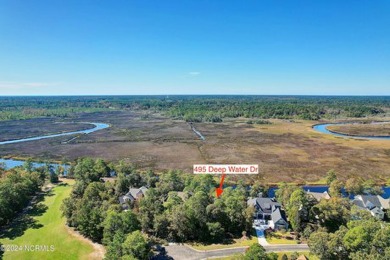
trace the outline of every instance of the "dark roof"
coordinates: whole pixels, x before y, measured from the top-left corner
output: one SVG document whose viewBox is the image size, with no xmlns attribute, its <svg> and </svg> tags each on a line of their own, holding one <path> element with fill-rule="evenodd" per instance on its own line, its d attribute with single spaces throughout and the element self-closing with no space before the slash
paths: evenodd
<svg viewBox="0 0 390 260">
<path fill-rule="evenodd" d="M 272 212 L 271 217 L 272 221 L 275 223 L 281 219 L 282 219 L 282 215 L 280 209 L 278 208 L 276 209 L 274 209 L 276 210 Z"/>
<path fill-rule="evenodd" d="M 353 204 L 361 208 L 365 208 L 365 207 L 362 201 L 357 199 L 354 199 L 352 202 Z"/>
<path fill-rule="evenodd" d="M 139 188 L 130 188 L 128 194 L 127 192 L 124 196 L 120 196 L 119 199 L 120 204 L 126 204 L 126 199 L 127 201 L 129 200 L 133 201 L 137 199 L 137 194 L 140 194 L 145 195 L 145 193 L 148 189 L 146 187 L 143 187 Z"/>
<path fill-rule="evenodd" d="M 380 208 L 382 206 L 380 201 L 379 200 L 378 196 L 370 195 L 360 195 L 362 199 L 362 200 L 366 206 L 366 207 L 370 207 L 373 208 L 375 206 Z M 372 205 L 372 206 L 370 205 L 371 203 Z"/>
<path fill-rule="evenodd" d="M 281 206 L 281 204 L 277 202 L 274 198 L 267 198 L 259 197 L 257 198 L 253 198 L 248 200 L 247 202 L 248 206 L 256 206 L 260 212 L 267 214 L 271 214 L 274 209 L 276 208 L 280 208 Z"/>
<path fill-rule="evenodd" d="M 286 222 L 286 218 L 284 212 L 279 208 L 274 208 L 276 209 L 272 212 L 271 217 L 272 221 L 275 223 L 276 223 L 280 220 L 282 220 Z"/>
<path fill-rule="evenodd" d="M 264 213 L 266 213 L 271 214 L 274 207 L 278 207 L 277 208 L 281 207 L 280 203 L 278 203 L 275 199 L 271 198 L 256 198 L 256 204 L 258 205 L 259 209 L 260 210 Z"/>
</svg>

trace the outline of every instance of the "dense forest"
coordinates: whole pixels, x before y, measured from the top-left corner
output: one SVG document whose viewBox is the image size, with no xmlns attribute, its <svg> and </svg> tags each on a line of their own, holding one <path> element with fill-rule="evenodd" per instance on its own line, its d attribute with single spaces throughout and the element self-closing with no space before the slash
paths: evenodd
<svg viewBox="0 0 390 260">
<path fill-rule="evenodd" d="M 0 97 L 0 120 L 6 120 L 23 119 L 39 117 L 68 117 L 81 112 L 94 112 L 129 109 L 159 112 L 176 119 L 182 119 L 193 122 L 220 122 L 227 118 L 235 118 L 239 117 L 252 118 L 305 119 L 309 120 L 330 119 L 384 115 L 390 111 L 390 97 L 337 96 L 73 96 L 61 97 Z"/>
<path fill-rule="evenodd" d="M 106 259 L 147 259 L 151 256 L 153 245 L 169 242 L 227 243 L 235 238 L 244 239 L 251 234 L 254 208 L 247 205 L 248 198 L 255 197 L 261 192 L 265 194 L 265 188 L 258 180 L 249 188 L 239 182 L 234 184 L 234 188 L 228 186 L 220 198 L 215 197 L 216 182 L 212 175 L 190 175 L 175 171 L 170 171 L 156 175 L 153 171 L 143 172 L 139 171 L 131 165 L 122 162 L 108 165 L 103 160 L 80 159 L 72 166 L 69 177 L 76 179 L 71 196 L 64 201 L 62 209 L 69 225 L 74 227 L 84 235 L 95 241 L 103 243 L 107 248 Z M 301 241 L 308 242 L 311 251 L 321 259 L 378 259 L 382 256 L 386 259 L 390 258 L 390 224 L 371 216 L 369 212 L 352 205 L 349 200 L 341 194 L 342 187 L 349 194 L 361 194 L 367 192 L 374 194 L 381 193 L 381 189 L 369 181 L 353 177 L 344 182 L 340 181 L 335 171 L 329 171 L 326 178 L 331 199 L 318 201 L 300 187 L 292 184 L 281 183 L 276 193 L 277 200 L 282 204 L 295 237 Z M 127 193 L 130 187 L 142 187 L 148 187 L 145 196 L 129 205 L 129 210 L 124 210 L 119 203 L 118 197 Z M 241 259 L 274 259 L 272 255 L 266 255 L 260 246 L 256 245 L 250 248 Z M 114 169 L 118 175 L 115 182 L 103 181 L 102 177 L 106 176 Z M 249 257 L 253 253 L 255 257 Z"/>
<path fill-rule="evenodd" d="M 62 211 L 67 220 L 67 224 L 77 229 L 83 235 L 106 246 L 106 259 L 147 259 L 156 253 L 157 246 L 167 242 L 228 243 L 234 239 L 247 239 L 251 234 L 254 208 L 247 205 L 248 198 L 256 197 L 259 193 L 267 194 L 265 186 L 257 180 L 249 187 L 238 181 L 225 188 L 223 194 L 217 199 L 215 195 L 215 188 L 218 184 L 213 175 L 189 175 L 176 170 L 157 174 L 152 171 L 140 171 L 132 165 L 122 162 L 108 163 L 101 159 L 81 158 L 71 164 L 67 177 L 76 179 L 70 197 L 63 200 Z M 356 208 L 341 192 L 342 188 L 349 194 L 379 194 L 383 191 L 371 181 L 353 177 L 344 182 L 339 179 L 337 173 L 331 170 L 327 173 L 326 182 L 329 186 L 330 199 L 317 201 L 300 187 L 292 184 L 280 183 L 275 195 L 277 199 L 283 206 L 291 228 L 280 232 L 293 232 L 296 239 L 309 244 L 310 251 L 322 259 L 390 259 L 390 226 L 388 222 L 388 211 L 384 222 L 374 217 L 367 211 Z M 0 169 L 0 226 L 7 225 L 40 191 L 46 179 L 57 183 L 56 175 L 62 175 L 61 171 L 54 172 L 49 165 L 34 169 L 29 161 L 22 166 L 9 170 Z M 130 187 L 142 187 L 148 187 L 145 196 L 127 204 L 127 209 L 120 204 L 119 197 L 127 193 Z M 254 244 L 240 259 L 276 259 L 275 255 L 267 254 L 261 246 Z M 117 175 L 116 179 L 108 178 L 113 172 Z"/>
<path fill-rule="evenodd" d="M 43 168 L 33 170 L 29 164 L 27 164 L 23 167 L 19 167 L 6 171 L 0 164 L 0 228 L 5 225 L 9 224 L 22 209 L 30 202 L 32 197 L 40 190 L 44 183 L 47 176 L 47 173 L 44 166 Z"/>
<path fill-rule="evenodd" d="M 191 175 L 176 171 L 171 171 L 158 175 L 151 171 L 141 172 L 132 166 L 121 162 L 117 164 L 108 166 L 104 161 L 85 158 L 80 160 L 71 168 L 69 177 L 74 177 L 76 181 L 71 196 L 64 201 L 62 208 L 68 224 L 74 227 L 84 235 L 107 246 L 106 259 L 120 259 L 127 255 L 140 259 L 147 259 L 150 253 L 151 242 L 160 240 L 181 242 L 196 241 L 208 243 L 228 240 L 250 234 L 252 224 L 253 208 L 247 206 L 248 191 L 242 186 L 238 185 L 235 189 L 227 188 L 219 199 L 215 200 L 215 188 L 217 184 L 212 175 Z M 148 187 L 145 197 L 130 206 L 132 210 L 124 211 L 120 205 L 118 198 L 128 192 L 130 187 L 141 187 L 142 185 Z M 141 254 L 125 249 L 132 246 L 134 236 L 145 246 Z M 118 176 L 115 182 L 103 182 L 102 178 L 114 169 Z M 143 235 L 138 231 L 142 231 Z"/>
</svg>

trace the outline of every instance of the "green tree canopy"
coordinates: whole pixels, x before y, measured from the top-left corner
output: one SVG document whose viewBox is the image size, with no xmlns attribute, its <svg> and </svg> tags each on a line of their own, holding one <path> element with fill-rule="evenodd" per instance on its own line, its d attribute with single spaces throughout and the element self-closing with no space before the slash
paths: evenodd
<svg viewBox="0 0 390 260">
<path fill-rule="evenodd" d="M 250 246 L 245 253 L 244 258 L 246 260 L 267 260 L 268 258 L 265 250 L 261 245 L 257 244 L 254 244 Z"/>
<path fill-rule="evenodd" d="M 122 245 L 122 249 L 124 257 L 133 257 L 136 259 L 144 260 L 148 259 L 151 254 L 151 249 L 146 238 L 144 237 L 140 231 L 134 231 L 127 236 L 126 239 Z"/>
</svg>

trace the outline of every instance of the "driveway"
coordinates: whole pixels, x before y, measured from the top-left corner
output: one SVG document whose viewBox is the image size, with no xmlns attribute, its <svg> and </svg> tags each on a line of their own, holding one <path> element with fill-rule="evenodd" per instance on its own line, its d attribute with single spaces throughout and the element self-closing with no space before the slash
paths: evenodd
<svg viewBox="0 0 390 260">
<path fill-rule="evenodd" d="M 262 227 L 255 227 L 257 238 L 258 236 L 258 243 L 264 247 L 269 245 L 269 244 L 266 240 L 264 230 Z"/>
</svg>

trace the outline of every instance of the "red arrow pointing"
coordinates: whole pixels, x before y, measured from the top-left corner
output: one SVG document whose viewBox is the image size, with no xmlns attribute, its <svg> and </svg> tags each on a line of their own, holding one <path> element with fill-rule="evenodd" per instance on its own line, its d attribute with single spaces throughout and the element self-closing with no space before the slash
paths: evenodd
<svg viewBox="0 0 390 260">
<path fill-rule="evenodd" d="M 222 174 L 221 181 L 220 180 L 220 185 L 217 189 L 216 187 L 216 194 L 217 198 L 219 198 L 223 192 L 223 184 L 225 176 L 225 174 Z"/>
</svg>

